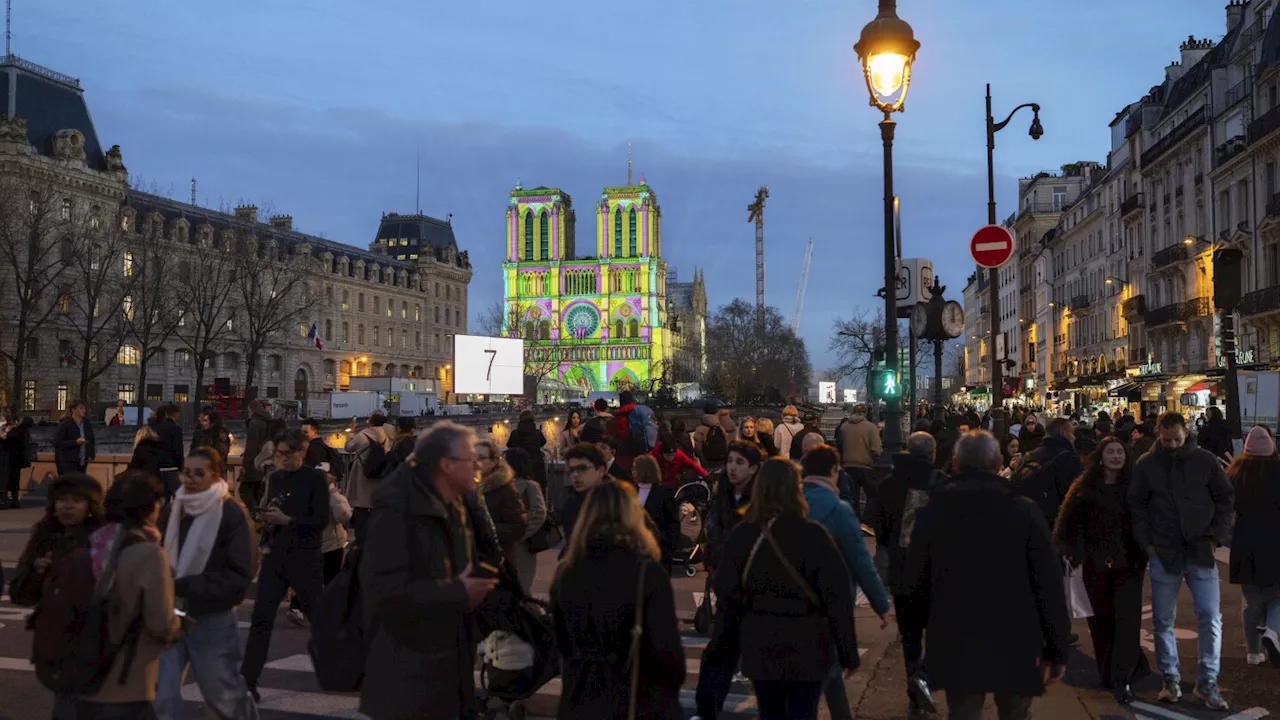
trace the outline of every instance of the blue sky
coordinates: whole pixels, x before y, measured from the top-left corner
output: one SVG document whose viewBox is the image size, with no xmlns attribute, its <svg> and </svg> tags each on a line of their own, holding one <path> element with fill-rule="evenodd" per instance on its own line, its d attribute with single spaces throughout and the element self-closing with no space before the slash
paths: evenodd
<svg viewBox="0 0 1280 720">
<path fill-rule="evenodd" d="M 658 0 L 630 5 L 569 0 L 534 3 L 418 0 L 286 0 L 189 3 L 169 0 L 14 0 L 14 52 L 81 79 L 103 145 L 120 144 L 129 170 L 162 193 L 185 200 L 194 174 L 203 206 L 251 202 L 293 215 L 299 229 L 367 247 L 382 211 L 413 211 L 415 151 L 421 153 L 423 211 L 439 216 L 453 212 L 455 231 L 477 270 L 471 286 L 472 320 L 499 295 L 505 196 L 514 184 L 560 186 L 589 208 L 603 186 L 625 182 L 627 144 L 663 205 L 665 259 L 688 279 L 695 264 L 705 268 L 711 305 L 754 295 L 754 236 L 744 208 L 760 184 L 772 189 L 766 216 L 767 298 L 790 317 L 807 237 L 816 245 L 801 329 L 817 370 L 831 362 L 826 346 L 834 317 L 874 306 L 873 292 L 882 285 L 880 138 L 851 47 L 876 10 L 875 0 Z M 1187 35 L 1217 39 L 1225 33 L 1224 0 L 1077 0 L 1067 3 L 1015 0 L 899 0 L 899 15 L 911 23 L 922 45 L 894 150 L 907 257 L 927 256 L 957 299 L 969 272 L 968 237 L 985 220 L 984 83 L 992 83 L 997 115 L 1030 100 L 1041 104 L 1046 136 L 1034 144 L 1025 134 L 1028 115 L 998 137 L 997 190 L 1001 218 L 1014 209 L 1017 177 L 1083 159 L 1106 160 L 1109 120 L 1160 80 Z M 594 214 L 582 212 L 580 233 L 590 237 Z"/>
</svg>

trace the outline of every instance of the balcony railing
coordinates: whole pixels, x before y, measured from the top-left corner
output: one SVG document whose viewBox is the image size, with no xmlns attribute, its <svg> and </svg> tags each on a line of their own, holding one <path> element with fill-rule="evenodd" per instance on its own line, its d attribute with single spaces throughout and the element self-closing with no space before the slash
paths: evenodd
<svg viewBox="0 0 1280 720">
<path fill-rule="evenodd" d="M 1064 200 L 1058 201 L 1033 201 L 1025 204 L 1019 211 L 1019 217 L 1032 213 L 1055 213 L 1062 212 L 1070 205 Z"/>
<path fill-rule="evenodd" d="M 1122 314 L 1126 319 L 1144 315 L 1146 312 L 1145 295 L 1139 294 L 1125 300 L 1122 304 Z"/>
<path fill-rule="evenodd" d="M 1219 164 L 1226 162 L 1246 149 L 1248 144 L 1245 135 L 1237 135 L 1230 138 L 1216 148 L 1215 153 Z"/>
<path fill-rule="evenodd" d="M 1280 309 L 1280 283 L 1247 294 L 1242 297 L 1238 310 L 1243 316 L 1255 315 L 1265 311 L 1274 311 Z"/>
<path fill-rule="evenodd" d="M 1280 193 L 1275 193 L 1267 201 L 1265 209 L 1265 217 L 1271 218 L 1274 217 L 1280 217 Z"/>
<path fill-rule="evenodd" d="M 1185 120 L 1179 124 L 1142 154 L 1141 159 L 1142 166 L 1145 168 L 1165 154 L 1184 139 L 1193 131 L 1205 124 L 1208 118 L 1208 106 L 1202 106 Z"/>
<path fill-rule="evenodd" d="M 80 81 L 75 78 L 26 60 L 16 55 L 8 54 L 0 58 L 0 66 L 13 66 L 54 81 L 80 89 Z"/>
<path fill-rule="evenodd" d="M 1152 255 L 1151 260 L 1151 267 L 1153 271 L 1174 263 L 1188 259 L 1189 251 L 1186 245 L 1181 243 L 1177 243 L 1159 251 Z"/>
<path fill-rule="evenodd" d="M 1252 144 L 1257 142 L 1274 131 L 1280 128 L 1280 105 L 1277 105 L 1249 124 L 1248 129 L 1248 142 Z"/>
<path fill-rule="evenodd" d="M 1071 298 L 1069 305 L 1070 311 L 1078 311 L 1090 307 L 1090 298 L 1086 295 L 1078 295 Z"/>
<path fill-rule="evenodd" d="M 1125 216 L 1141 209 L 1143 202 L 1143 193 L 1139 192 L 1132 195 L 1124 199 L 1121 204 L 1121 215 Z"/>
<path fill-rule="evenodd" d="M 1249 96 L 1252 91 L 1252 83 L 1250 78 L 1245 78 L 1225 92 L 1223 105 L 1218 114 L 1221 114 Z"/>
<path fill-rule="evenodd" d="M 1147 312 L 1144 318 L 1148 327 L 1152 328 L 1173 323 L 1185 322 L 1195 317 L 1208 315 L 1210 311 L 1209 299 L 1205 297 L 1200 297 L 1189 300 L 1164 306 Z"/>
</svg>

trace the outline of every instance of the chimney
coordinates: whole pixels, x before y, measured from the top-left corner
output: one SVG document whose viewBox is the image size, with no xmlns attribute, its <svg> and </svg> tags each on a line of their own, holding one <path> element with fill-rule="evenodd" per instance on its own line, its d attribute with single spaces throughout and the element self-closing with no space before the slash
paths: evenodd
<svg viewBox="0 0 1280 720">
<path fill-rule="evenodd" d="M 269 218 L 269 224 L 272 226 L 285 231 L 293 231 L 293 219 L 291 215 L 276 215 Z"/>
<path fill-rule="evenodd" d="M 1186 71 L 1179 61 L 1175 61 L 1166 67 L 1166 83 L 1171 85 L 1181 78 Z"/>
<path fill-rule="evenodd" d="M 1228 33 L 1235 29 L 1243 21 L 1245 0 L 1229 0 L 1226 9 L 1226 29 Z"/>
<path fill-rule="evenodd" d="M 242 205 L 235 208 L 235 215 L 237 219 L 253 223 L 257 223 L 257 207 L 253 205 Z"/>
<path fill-rule="evenodd" d="M 1195 66 L 1213 47 L 1213 41 L 1207 38 L 1202 40 L 1195 39 L 1194 36 L 1189 36 L 1186 42 L 1180 45 L 1182 68 L 1189 69 Z"/>
</svg>

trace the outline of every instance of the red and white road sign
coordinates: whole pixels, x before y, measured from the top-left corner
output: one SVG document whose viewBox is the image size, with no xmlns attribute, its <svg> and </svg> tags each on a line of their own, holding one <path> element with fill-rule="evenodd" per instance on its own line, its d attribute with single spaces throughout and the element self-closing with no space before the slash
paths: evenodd
<svg viewBox="0 0 1280 720">
<path fill-rule="evenodd" d="M 977 264 L 983 268 L 994 269 L 1001 267 L 1012 257 L 1014 248 L 1014 237 L 1008 229 L 999 225 L 988 225 L 979 229 L 972 238 L 970 245 L 971 255 Z"/>
</svg>

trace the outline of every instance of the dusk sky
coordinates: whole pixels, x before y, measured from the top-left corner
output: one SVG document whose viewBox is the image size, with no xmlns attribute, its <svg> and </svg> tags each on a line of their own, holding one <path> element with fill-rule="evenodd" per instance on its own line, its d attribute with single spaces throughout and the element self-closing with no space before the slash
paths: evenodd
<svg viewBox="0 0 1280 720">
<path fill-rule="evenodd" d="M 816 244 L 801 331 L 818 371 L 829 365 L 828 340 L 834 318 L 873 306 L 883 278 L 880 133 L 851 46 L 876 11 L 875 0 L 716 0 L 634 3 L 393 0 L 285 0 L 191 3 L 168 0 L 14 0 L 14 53 L 81 79 L 102 145 L 120 144 L 132 177 L 184 201 L 196 176 L 201 205 L 251 203 L 293 215 L 298 229 L 367 248 L 383 211 L 414 211 L 415 151 L 421 150 L 421 208 L 439 218 L 451 213 L 461 249 L 469 250 L 475 270 L 470 295 L 472 321 L 501 294 L 503 212 L 514 184 L 557 186 L 573 195 L 579 207 L 579 240 L 594 237 L 594 205 L 603 186 L 625 183 L 627 144 L 662 205 L 665 259 L 685 279 L 704 266 L 711 307 L 754 296 L 754 233 L 745 209 L 760 184 L 770 186 L 766 226 L 767 300 L 790 317 L 808 236 Z M 984 83 L 991 82 L 998 116 L 1024 101 L 1041 103 L 1045 137 L 1032 143 L 1026 113 L 997 138 L 999 217 L 1015 210 L 1016 178 L 1079 160 L 1105 161 L 1113 115 L 1159 82 L 1188 35 L 1217 40 L 1225 33 L 1225 0 L 1079 0 L 1063 3 L 1016 0 L 899 0 L 899 12 L 922 41 L 905 112 L 897 117 L 896 178 L 902 200 L 905 255 L 928 257 L 956 300 L 971 269 L 967 239 L 985 220 Z"/>
</svg>

